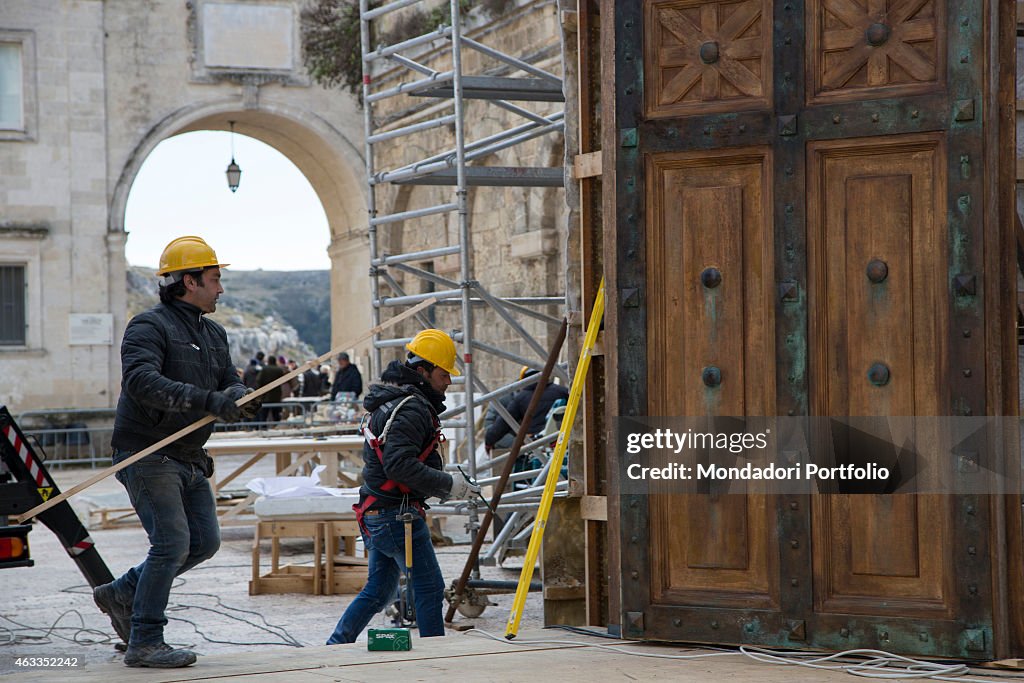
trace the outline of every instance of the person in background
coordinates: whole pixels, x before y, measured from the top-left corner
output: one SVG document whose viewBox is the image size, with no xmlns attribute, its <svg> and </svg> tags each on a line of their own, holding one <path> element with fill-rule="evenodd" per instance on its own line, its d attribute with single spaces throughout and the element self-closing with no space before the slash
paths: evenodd
<svg viewBox="0 0 1024 683">
<path fill-rule="evenodd" d="M 302 390 L 301 392 L 303 397 L 317 397 L 321 395 L 322 391 L 322 382 L 318 368 L 314 366 L 308 369 L 303 373 Z"/>
<path fill-rule="evenodd" d="M 221 292 L 221 263 L 212 248 L 200 237 L 189 236 L 172 240 L 162 252 L 158 271 L 160 304 L 132 318 L 126 327 L 121 347 L 122 383 L 111 441 L 114 465 L 210 414 L 222 422 L 233 423 L 260 407 L 256 398 L 239 407 L 235 402 L 250 391 L 239 379 L 230 356 L 225 328 L 205 316 L 214 312 Z M 117 633 L 128 645 L 123 662 L 130 667 L 176 668 L 192 665 L 197 657 L 191 650 L 173 648 L 164 641 L 165 613 L 174 578 L 213 556 L 220 546 L 220 532 L 212 486 L 213 463 L 203 447 L 215 427 L 210 423 L 117 472 L 115 476 L 126 489 L 151 544 L 146 559 L 109 584 L 98 585 L 92 592 L 97 606 L 108 615 Z"/>
<path fill-rule="evenodd" d="M 291 381 L 281 384 L 281 396 L 282 400 L 290 397 L 294 395 L 293 388 Z M 287 359 L 283 356 L 278 356 L 276 365 L 285 372 L 281 374 L 286 374 L 288 371 Z"/>
<path fill-rule="evenodd" d="M 253 389 L 257 388 L 257 377 L 262 368 L 261 361 L 255 357 L 250 360 L 248 365 L 244 371 L 242 379 L 245 386 Z M 262 355 L 261 351 L 258 355 Z"/>
<path fill-rule="evenodd" d="M 300 379 L 301 375 L 297 375 L 287 382 L 291 389 L 291 395 L 297 397 L 301 395 L 301 381 Z M 297 363 L 293 360 L 288 360 L 285 372 L 290 373 L 297 369 Z"/>
<path fill-rule="evenodd" d="M 281 393 L 282 401 L 299 395 L 300 385 L 299 379 L 296 375 L 281 385 Z M 296 368 L 294 361 L 289 361 L 283 356 L 278 356 L 278 366 L 284 370 L 285 374 L 289 373 Z M 282 419 L 286 419 L 295 414 L 301 413 L 301 408 L 286 407 L 281 410 Z"/>
<path fill-rule="evenodd" d="M 485 415 L 484 427 L 485 433 L 498 421 L 502 421 L 503 419 L 498 412 L 492 400 Z M 510 449 L 513 443 L 515 435 L 510 431 L 505 434 L 495 442 L 489 450 L 496 448 L 499 449 Z M 512 392 L 497 399 L 506 410 L 510 410 L 515 398 L 516 392 Z"/>
<path fill-rule="evenodd" d="M 320 374 L 322 383 L 320 393 L 320 395 L 329 395 L 331 386 L 330 371 L 330 366 L 324 363 L 320 368 Z"/>
<path fill-rule="evenodd" d="M 352 393 L 356 399 L 362 394 L 362 381 L 361 374 L 356 366 L 350 362 L 350 358 L 347 352 L 342 352 L 337 355 L 338 366 L 330 392 L 332 401 L 338 400 L 339 393 L 344 392 Z"/>
<path fill-rule="evenodd" d="M 275 356 L 271 354 L 268 358 L 268 363 L 258 375 L 258 388 L 264 387 L 285 374 L 284 368 L 278 365 Z M 260 408 L 258 422 L 279 422 L 281 418 L 281 408 L 273 406 L 264 406 Z M 282 398 L 281 386 L 277 386 L 263 394 L 263 402 L 269 404 L 280 403 Z"/>
<path fill-rule="evenodd" d="M 569 398 L 569 391 L 565 387 L 549 382 L 544 389 L 528 429 L 527 435 L 532 436 L 541 433 L 545 426 L 547 415 L 556 400 Z M 510 414 L 517 422 L 521 422 L 532 397 L 534 386 L 529 386 L 517 391 L 513 396 L 512 404 L 508 408 Z M 485 434 L 485 446 L 489 452 L 501 438 L 512 431 L 507 422 L 499 416 L 487 430 Z M 535 375 L 538 371 L 524 366 L 520 373 L 520 379 Z"/>
</svg>

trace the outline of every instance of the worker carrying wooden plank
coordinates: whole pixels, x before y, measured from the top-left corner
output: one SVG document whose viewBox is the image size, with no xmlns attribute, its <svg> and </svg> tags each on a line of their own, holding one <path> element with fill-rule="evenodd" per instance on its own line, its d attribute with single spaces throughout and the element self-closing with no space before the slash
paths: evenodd
<svg viewBox="0 0 1024 683">
<path fill-rule="evenodd" d="M 112 438 L 114 465 L 153 444 L 156 437 L 167 437 L 208 414 L 229 423 L 253 417 L 261 401 L 251 400 L 239 407 L 235 402 L 250 391 L 240 380 L 231 359 L 225 329 L 204 315 L 215 312 L 218 298 L 224 291 L 220 281 L 222 264 L 211 247 L 201 237 L 189 236 L 175 239 L 163 250 L 158 271 L 160 304 L 130 320 L 121 346 L 122 384 Z M 94 598 L 99 608 L 109 615 L 116 632 L 129 644 L 123 661 L 130 667 L 176 668 L 194 664 L 197 655 L 186 649 L 173 649 L 164 642 L 165 612 L 173 579 L 213 556 L 221 545 L 215 501 L 209 478 L 213 473 L 212 460 L 202 447 L 213 430 L 212 422 L 167 445 L 117 473 L 152 544 L 144 561 L 112 582 L 94 588 Z"/>
</svg>

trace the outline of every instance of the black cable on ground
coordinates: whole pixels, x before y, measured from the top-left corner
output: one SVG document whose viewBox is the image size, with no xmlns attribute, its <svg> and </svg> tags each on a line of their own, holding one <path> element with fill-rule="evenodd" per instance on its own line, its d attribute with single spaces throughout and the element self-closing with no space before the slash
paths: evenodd
<svg viewBox="0 0 1024 683">
<path fill-rule="evenodd" d="M 55 639 L 75 643 L 81 645 L 90 645 L 107 644 L 118 640 L 118 638 L 96 629 L 87 628 L 84 623 L 84 616 L 77 610 L 72 609 L 62 612 L 48 628 L 40 628 L 27 625 L 0 614 L 0 618 L 14 625 L 18 628 L 12 628 L 0 623 L 0 646 L 5 646 L 25 644 L 42 645 L 53 643 Z M 73 614 L 79 618 L 80 626 L 57 626 L 68 614 Z M 43 635 L 19 635 L 21 632 L 41 632 Z M 72 636 L 60 635 L 62 631 L 72 631 Z"/>
<path fill-rule="evenodd" d="M 224 603 L 219 595 L 199 592 L 185 592 L 178 590 L 187 584 L 186 578 L 177 577 L 172 587 L 172 598 L 186 596 L 212 598 L 215 602 L 217 607 L 208 607 L 203 605 L 182 603 L 178 601 L 169 601 L 165 611 L 168 619 L 189 624 L 204 641 L 215 644 L 244 646 L 255 645 L 284 645 L 300 648 L 306 646 L 289 633 L 285 627 L 272 624 L 259 612 L 236 607 Z M 270 634 L 281 640 L 275 641 L 253 641 L 239 642 L 215 639 L 209 636 L 200 629 L 199 624 L 182 616 L 174 616 L 172 612 L 183 612 L 189 609 L 201 610 L 214 613 L 229 619 L 246 624 L 256 629 Z M 77 585 L 62 589 L 62 592 L 91 595 L 92 588 L 86 585 Z M 239 613 L 252 615 L 258 618 L 261 623 L 239 616 Z M 109 637 L 107 642 L 117 638 Z"/>
</svg>

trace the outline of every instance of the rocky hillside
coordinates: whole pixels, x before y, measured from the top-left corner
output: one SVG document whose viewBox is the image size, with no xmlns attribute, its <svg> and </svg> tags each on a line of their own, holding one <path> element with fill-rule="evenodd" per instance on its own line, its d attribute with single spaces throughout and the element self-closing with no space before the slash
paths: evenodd
<svg viewBox="0 0 1024 683">
<path fill-rule="evenodd" d="M 233 361 L 241 367 L 259 350 L 302 362 L 330 349 L 330 296 L 328 271 L 231 271 L 225 274 L 225 294 L 221 296 L 217 312 L 211 316 L 227 329 Z M 130 317 L 158 303 L 156 279 L 154 269 L 132 266 L 127 271 L 128 305 Z"/>
</svg>

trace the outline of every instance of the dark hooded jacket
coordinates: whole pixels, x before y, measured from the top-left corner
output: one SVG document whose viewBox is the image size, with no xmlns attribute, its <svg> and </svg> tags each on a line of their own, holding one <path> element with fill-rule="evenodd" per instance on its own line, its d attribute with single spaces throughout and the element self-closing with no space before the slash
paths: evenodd
<svg viewBox="0 0 1024 683">
<path fill-rule="evenodd" d="M 378 498 L 369 509 L 388 508 L 402 505 L 404 497 L 397 488 L 385 493 L 381 488 L 388 479 L 409 487 L 408 500 L 422 502 L 429 497 L 447 497 L 452 485 L 452 477 L 443 471 L 443 460 L 436 446 L 422 463 L 417 458 L 434 438 L 436 433 L 437 415 L 444 410 L 443 395 L 436 391 L 413 370 L 398 361 L 393 361 L 381 376 L 384 383 L 372 385 L 362 405 L 370 414 L 369 429 L 380 437 L 391 411 L 407 396 L 413 397 L 399 408 L 386 435 L 382 449 L 383 463 L 369 443 L 364 443 L 363 454 L 364 464 L 360 503 L 370 494 Z"/>
<path fill-rule="evenodd" d="M 122 384 L 111 443 L 114 448 L 129 451 L 142 450 L 209 414 L 206 408 L 209 395 L 215 391 L 223 391 L 236 401 L 246 391 L 230 358 L 227 336 L 222 326 L 204 316 L 198 307 L 176 299 L 171 305 L 160 304 L 133 318 L 127 326 L 121 346 Z M 212 423 L 194 431 L 158 451 L 183 462 L 202 462 L 202 449 L 214 428 Z"/>
<path fill-rule="evenodd" d="M 545 388 L 540 398 L 529 427 L 528 435 L 535 435 L 543 431 L 547 421 L 547 414 L 558 399 L 568 399 L 569 391 L 565 387 L 550 382 Z M 507 406 L 509 413 L 518 422 L 522 421 L 533 395 L 535 387 L 531 386 L 520 390 L 513 395 L 511 405 Z M 485 434 L 485 444 L 492 447 L 506 434 L 512 433 L 512 429 L 503 418 L 497 416 L 487 430 Z"/>
<path fill-rule="evenodd" d="M 356 366 L 351 363 L 343 369 L 339 369 L 332 385 L 330 394 L 332 400 L 337 400 L 338 393 L 343 392 L 351 392 L 358 398 L 362 393 L 363 387 L 361 374 Z"/>
</svg>

